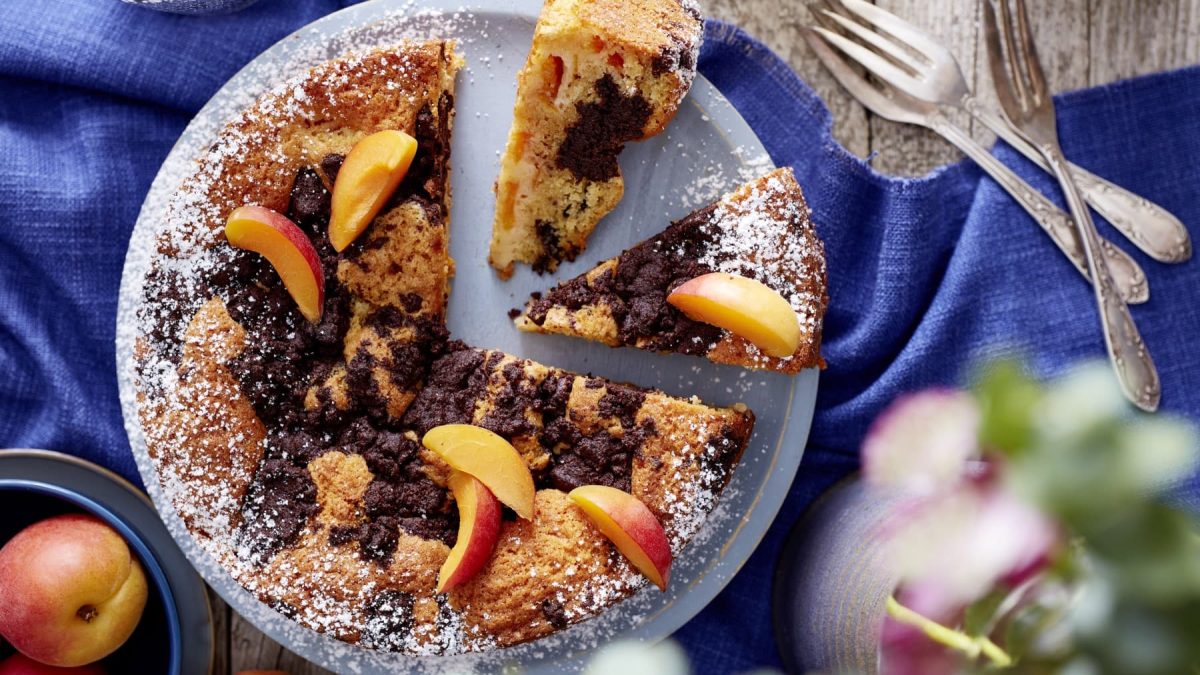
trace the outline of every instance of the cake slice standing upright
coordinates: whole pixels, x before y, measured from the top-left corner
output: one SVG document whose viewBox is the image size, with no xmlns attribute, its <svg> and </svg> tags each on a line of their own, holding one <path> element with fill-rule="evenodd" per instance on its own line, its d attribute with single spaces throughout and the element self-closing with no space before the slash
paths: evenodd
<svg viewBox="0 0 1200 675">
<path fill-rule="evenodd" d="M 573 279 L 565 281 L 544 295 L 533 297 L 515 323 L 524 331 L 570 335 L 608 344 L 703 356 L 714 362 L 793 374 L 810 367 L 823 367 L 820 346 L 823 320 L 828 301 L 824 248 L 811 221 L 809 209 L 791 170 L 783 167 L 750 182 L 725 197 L 671 224 L 666 230 Z M 790 356 L 769 356 L 749 340 L 723 328 L 690 318 L 667 301 L 670 294 L 684 283 L 716 272 L 754 280 L 780 295 L 794 311 L 800 329 L 798 345 Z"/>
<path fill-rule="evenodd" d="M 531 264 L 538 272 L 553 271 L 561 260 L 572 260 L 586 246 L 586 240 L 601 218 L 615 208 L 624 191 L 617 157 L 626 142 L 646 139 L 661 132 L 674 116 L 695 75 L 697 54 L 703 31 L 703 20 L 693 0 L 547 0 L 537 23 L 528 60 L 519 75 L 513 122 L 495 188 L 497 200 L 489 259 L 502 278 L 510 277 L 515 263 Z"/>
</svg>

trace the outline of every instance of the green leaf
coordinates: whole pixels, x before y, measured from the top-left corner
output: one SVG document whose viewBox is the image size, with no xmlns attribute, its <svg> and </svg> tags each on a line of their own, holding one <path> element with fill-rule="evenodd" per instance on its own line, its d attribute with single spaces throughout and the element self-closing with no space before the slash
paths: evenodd
<svg viewBox="0 0 1200 675">
<path fill-rule="evenodd" d="M 1027 657 L 1038 640 L 1045 637 L 1051 626 L 1063 620 L 1063 613 L 1061 608 L 1035 603 L 1023 606 L 1013 613 L 1005 631 L 1004 647 L 1013 659 L 1018 662 Z M 1041 659 L 1054 658 L 1058 654 L 1037 654 Z"/>
<path fill-rule="evenodd" d="M 964 631 L 970 635 L 975 636 L 985 635 L 988 631 L 996 617 L 996 613 L 1000 606 L 1009 595 L 1008 589 L 995 589 L 966 608 L 963 625 Z"/>
<path fill-rule="evenodd" d="M 973 390 L 979 402 L 983 415 L 980 433 L 981 444 L 985 449 L 997 451 L 1010 455 L 1020 454 L 1028 447 L 1033 431 L 1033 412 L 1042 394 L 1041 387 L 1029 377 L 1015 360 L 1001 360 L 986 366 L 976 378 Z"/>
</svg>

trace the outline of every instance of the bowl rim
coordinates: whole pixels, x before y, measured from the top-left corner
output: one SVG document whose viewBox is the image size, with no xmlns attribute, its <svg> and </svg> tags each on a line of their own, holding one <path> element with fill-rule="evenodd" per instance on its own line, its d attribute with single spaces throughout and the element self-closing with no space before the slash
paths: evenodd
<svg viewBox="0 0 1200 675">
<path fill-rule="evenodd" d="M 183 629 L 176 596 L 162 562 L 145 537 L 130 520 L 97 499 L 76 489 L 37 478 L 0 477 L 0 491 L 30 492 L 58 499 L 102 520 L 118 532 L 135 552 L 153 583 L 159 600 L 164 608 L 169 642 L 168 649 L 168 672 L 177 675 L 182 672 L 182 637 Z M 146 494 L 120 475 L 104 467 L 84 459 L 58 451 L 26 448 L 0 449 L 0 455 L 11 458 L 15 457 L 38 458 L 69 463 L 108 479 L 153 509 L 153 504 Z M 212 614 L 211 605 L 204 604 L 211 628 Z"/>
</svg>

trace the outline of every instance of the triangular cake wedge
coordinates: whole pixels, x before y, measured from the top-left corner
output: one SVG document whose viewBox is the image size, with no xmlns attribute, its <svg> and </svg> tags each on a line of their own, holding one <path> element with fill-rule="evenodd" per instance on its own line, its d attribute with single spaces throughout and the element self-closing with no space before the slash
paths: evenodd
<svg viewBox="0 0 1200 675">
<path fill-rule="evenodd" d="M 824 248 L 811 221 L 808 206 L 790 168 L 777 169 L 671 224 L 667 229 L 577 277 L 563 282 L 544 295 L 533 297 L 515 321 L 520 330 L 576 336 L 610 345 L 703 356 L 714 362 L 792 374 L 811 367 L 823 367 L 820 349 L 823 319 L 828 301 Z M 725 272 L 755 279 L 781 294 L 795 310 L 803 337 L 793 356 L 782 358 L 769 357 L 748 341 L 721 328 L 690 319 L 665 301 L 669 292 L 687 280 L 711 272 Z"/>
<path fill-rule="evenodd" d="M 615 208 L 624 191 L 617 156 L 626 142 L 645 139 L 661 132 L 674 116 L 693 79 L 704 24 L 694 0 L 546 0 L 535 28 L 531 50 L 519 77 L 513 121 L 495 188 L 497 200 L 489 260 L 503 278 L 510 276 L 514 263 L 531 264 L 537 271 L 553 271 L 562 259 L 571 260 L 586 246 L 586 240 L 601 218 Z"/>
</svg>

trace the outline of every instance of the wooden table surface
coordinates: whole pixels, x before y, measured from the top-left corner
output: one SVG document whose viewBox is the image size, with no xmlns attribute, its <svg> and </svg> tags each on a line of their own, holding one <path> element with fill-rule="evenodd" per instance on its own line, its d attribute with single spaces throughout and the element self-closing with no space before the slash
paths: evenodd
<svg viewBox="0 0 1200 675">
<path fill-rule="evenodd" d="M 1028 0 L 1039 51 L 1052 90 L 1056 92 L 1097 85 L 1124 78 L 1200 63 L 1200 0 Z M 861 158 L 873 155 L 872 165 L 881 172 L 899 175 L 919 175 L 959 157 L 959 153 L 930 132 L 877 119 L 843 92 L 810 53 L 798 28 L 808 21 L 808 11 L 801 0 L 705 0 L 709 15 L 734 22 L 767 44 L 819 92 L 833 112 L 835 138 Z M 874 0 L 878 4 L 931 31 L 954 51 L 974 89 L 982 96 L 991 98 L 978 0 Z M 233 612 L 212 593 L 216 640 L 215 675 L 254 669 L 279 669 L 293 675 L 310 675 L 327 672 L 286 651 Z M 988 144 L 993 139 L 964 116 L 958 122 L 969 125 L 976 138 Z"/>
</svg>

